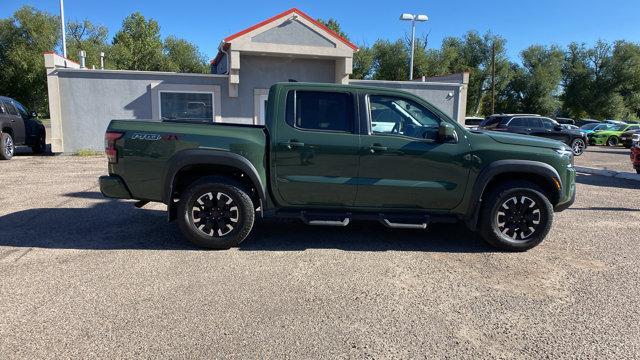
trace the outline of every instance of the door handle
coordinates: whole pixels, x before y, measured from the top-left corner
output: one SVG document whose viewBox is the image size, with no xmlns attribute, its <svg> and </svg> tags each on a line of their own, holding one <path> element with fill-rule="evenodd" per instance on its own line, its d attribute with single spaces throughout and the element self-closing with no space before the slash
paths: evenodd
<svg viewBox="0 0 640 360">
<path fill-rule="evenodd" d="M 369 147 L 369 151 L 372 153 L 383 152 L 387 150 L 388 148 L 379 144 L 374 144 Z"/>
<path fill-rule="evenodd" d="M 294 139 L 290 140 L 290 141 L 282 143 L 287 149 L 291 149 L 296 148 L 303 147 L 306 145 L 302 142 L 300 142 Z"/>
</svg>

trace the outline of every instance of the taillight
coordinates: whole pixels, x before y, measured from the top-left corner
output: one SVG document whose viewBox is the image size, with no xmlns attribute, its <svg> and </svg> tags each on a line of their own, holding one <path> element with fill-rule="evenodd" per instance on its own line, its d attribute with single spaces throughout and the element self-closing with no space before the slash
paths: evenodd
<svg viewBox="0 0 640 360">
<path fill-rule="evenodd" d="M 123 137 L 124 133 L 118 132 L 107 131 L 105 134 L 105 152 L 107 156 L 109 163 L 117 163 L 117 151 L 115 147 L 115 141 Z"/>
</svg>

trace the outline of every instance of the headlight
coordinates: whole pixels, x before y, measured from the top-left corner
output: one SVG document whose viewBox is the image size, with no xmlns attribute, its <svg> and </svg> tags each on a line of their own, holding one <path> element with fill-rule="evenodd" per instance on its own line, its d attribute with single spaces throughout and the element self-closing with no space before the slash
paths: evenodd
<svg viewBox="0 0 640 360">
<path fill-rule="evenodd" d="M 569 165 L 567 166 L 572 167 L 574 164 L 574 155 L 571 149 L 564 148 L 562 149 L 556 149 L 555 151 L 559 154 L 564 157 L 567 157 L 569 161 Z"/>
<path fill-rule="evenodd" d="M 640 142 L 640 134 L 633 134 L 632 137 L 632 142 Z"/>
</svg>

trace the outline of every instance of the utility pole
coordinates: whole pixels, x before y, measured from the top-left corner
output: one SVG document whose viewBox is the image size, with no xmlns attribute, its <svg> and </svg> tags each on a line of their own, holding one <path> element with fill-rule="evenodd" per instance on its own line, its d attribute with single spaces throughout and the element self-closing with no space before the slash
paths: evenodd
<svg viewBox="0 0 640 360">
<path fill-rule="evenodd" d="M 64 10 L 64 2 L 65 1 L 61 0 L 59 1 L 60 7 L 60 13 L 61 25 L 62 39 L 62 43 L 63 57 L 67 58 L 66 37 L 65 23 Z"/>
<path fill-rule="evenodd" d="M 495 115 L 495 38 L 492 42 L 492 57 L 491 64 L 492 62 L 491 85 L 491 92 L 492 102 L 491 113 Z"/>
</svg>

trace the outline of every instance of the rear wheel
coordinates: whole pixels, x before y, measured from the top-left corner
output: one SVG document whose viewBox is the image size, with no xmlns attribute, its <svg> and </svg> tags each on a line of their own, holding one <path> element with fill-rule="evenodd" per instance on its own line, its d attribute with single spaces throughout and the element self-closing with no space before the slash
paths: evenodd
<svg viewBox="0 0 640 360">
<path fill-rule="evenodd" d="M 13 157 L 15 150 L 15 145 L 13 139 L 11 135 L 7 133 L 0 133 L 0 160 L 9 160 Z"/>
<path fill-rule="evenodd" d="M 240 184 L 229 178 L 213 176 L 200 179 L 188 187 L 181 196 L 178 206 L 178 222 L 183 235 L 196 245 L 212 249 L 226 249 L 238 245 L 249 235 L 255 220 L 255 210 L 250 197 Z"/>
<path fill-rule="evenodd" d="M 481 234 L 487 242 L 497 248 L 513 251 L 525 251 L 534 247 L 543 241 L 551 227 L 553 219 L 553 207 L 544 193 L 537 185 L 524 181 L 511 181 L 499 185 L 490 192 L 481 212 Z"/>
<path fill-rule="evenodd" d="M 572 141 L 571 145 L 572 151 L 575 156 L 580 156 L 584 151 L 586 147 L 586 145 L 585 141 L 579 138 L 577 138 Z"/>
<path fill-rule="evenodd" d="M 606 145 L 609 146 L 617 146 L 619 142 L 619 139 L 615 136 L 610 136 L 607 140 Z"/>
</svg>

